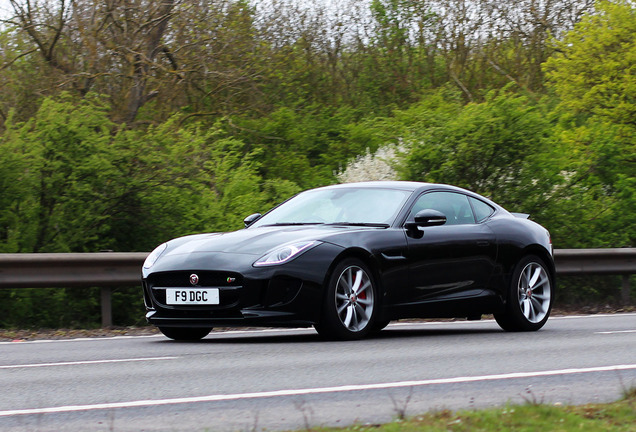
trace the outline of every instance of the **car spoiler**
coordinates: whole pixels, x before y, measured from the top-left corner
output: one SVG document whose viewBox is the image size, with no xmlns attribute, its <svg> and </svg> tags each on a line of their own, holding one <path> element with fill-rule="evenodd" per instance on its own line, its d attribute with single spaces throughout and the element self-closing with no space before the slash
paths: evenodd
<svg viewBox="0 0 636 432">
<path fill-rule="evenodd" d="M 523 219 L 529 219 L 530 215 L 525 213 L 518 213 L 512 212 L 511 214 L 515 217 Z"/>
</svg>

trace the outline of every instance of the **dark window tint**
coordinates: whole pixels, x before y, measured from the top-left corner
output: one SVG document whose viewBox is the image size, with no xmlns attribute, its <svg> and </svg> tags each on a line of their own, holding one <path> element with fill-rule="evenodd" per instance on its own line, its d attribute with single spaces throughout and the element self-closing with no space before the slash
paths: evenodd
<svg viewBox="0 0 636 432">
<path fill-rule="evenodd" d="M 409 220 L 413 220 L 416 213 L 425 209 L 433 209 L 441 212 L 447 217 L 447 221 L 446 225 L 474 224 L 475 220 L 470 206 L 468 201 L 468 197 L 462 194 L 449 192 L 431 192 L 425 194 L 418 198 L 409 215 Z"/>
<path fill-rule="evenodd" d="M 493 214 L 495 210 L 489 205 L 477 199 L 471 197 L 470 199 L 475 215 L 477 222 L 481 222 L 488 218 L 489 216 Z"/>
</svg>

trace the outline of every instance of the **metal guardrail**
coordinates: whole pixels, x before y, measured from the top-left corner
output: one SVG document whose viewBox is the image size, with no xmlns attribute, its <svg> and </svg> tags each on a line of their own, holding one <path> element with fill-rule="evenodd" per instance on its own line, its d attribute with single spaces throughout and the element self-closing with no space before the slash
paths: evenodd
<svg viewBox="0 0 636 432">
<path fill-rule="evenodd" d="M 0 288 L 11 288 L 72 287 L 108 287 L 140 285 L 142 264 L 149 253 L 129 253 L 101 252 L 99 253 L 74 253 L 0 254 Z"/>
<path fill-rule="evenodd" d="M 611 249 L 558 249 L 554 251 L 554 256 L 557 275 L 622 275 L 621 300 L 624 305 L 630 304 L 630 275 L 636 274 L 636 248 L 615 248 Z"/>
<path fill-rule="evenodd" d="M 0 254 L 0 288 L 47 288 L 70 287 L 101 287 L 100 299 L 102 323 L 102 327 L 112 327 L 112 289 L 116 287 L 140 285 L 141 277 L 141 268 L 148 253 L 124 253 L 104 252 L 102 253 L 55 253 L 25 254 Z"/>
<path fill-rule="evenodd" d="M 619 275 L 625 275 L 636 274 L 636 248 L 615 248 L 613 249 L 558 249 L 554 251 L 555 262 L 557 273 L 561 275 L 608 274 Z"/>
<path fill-rule="evenodd" d="M 120 286 L 139 286 L 141 278 L 141 267 L 148 253 L 131 253 L 103 252 L 101 253 L 53 253 L 31 254 L 0 254 L 0 288 L 85 287 L 101 287 L 102 326 L 108 327 L 112 326 L 111 309 L 111 289 Z M 622 275 L 621 299 L 627 305 L 630 301 L 630 291 L 629 276 L 636 273 L 636 248 L 621 248 L 617 249 L 557 249 L 554 253 L 557 274 L 562 275 Z"/>
</svg>

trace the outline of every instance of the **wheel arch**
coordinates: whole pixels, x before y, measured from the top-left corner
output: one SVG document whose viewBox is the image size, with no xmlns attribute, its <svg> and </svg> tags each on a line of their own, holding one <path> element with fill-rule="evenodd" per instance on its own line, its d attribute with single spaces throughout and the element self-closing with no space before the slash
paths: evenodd
<svg viewBox="0 0 636 432">
<path fill-rule="evenodd" d="M 369 251 L 358 247 L 352 247 L 344 250 L 334 258 L 330 265 L 323 281 L 323 286 L 326 286 L 330 279 L 336 266 L 344 259 L 353 258 L 359 259 L 367 265 L 372 273 L 373 273 L 374 281 L 379 284 L 379 274 L 377 270 L 377 262 Z"/>
<path fill-rule="evenodd" d="M 539 257 L 546 265 L 550 274 L 553 293 L 556 289 L 556 270 L 552 254 L 543 246 L 539 244 L 531 244 L 523 248 L 518 250 L 518 253 L 512 254 L 505 264 L 505 277 L 501 281 L 505 284 L 506 288 L 510 282 L 517 264 L 525 257 L 531 255 Z"/>
<path fill-rule="evenodd" d="M 384 295 L 380 274 L 378 270 L 378 262 L 370 252 L 362 248 L 356 247 L 352 247 L 344 250 L 334 258 L 327 271 L 323 280 L 322 287 L 323 285 L 323 296 L 326 295 L 326 289 L 335 269 L 339 262 L 346 259 L 351 258 L 359 259 L 361 261 L 368 267 L 372 274 L 373 280 L 376 286 L 379 301 Z"/>
<path fill-rule="evenodd" d="M 513 271 L 518 262 L 526 256 L 531 255 L 537 256 L 545 262 L 553 278 L 555 274 L 555 268 L 553 256 L 542 244 L 533 243 L 521 248 L 508 248 L 505 255 L 501 257 L 501 263 L 503 266 L 503 270 L 505 274 L 510 275 Z"/>
<path fill-rule="evenodd" d="M 530 255 L 534 255 L 539 257 L 547 265 L 554 285 L 556 278 L 556 269 L 553 257 L 551 253 L 542 246 L 538 244 L 530 245 L 523 250 L 519 260 L 525 256 Z"/>
</svg>

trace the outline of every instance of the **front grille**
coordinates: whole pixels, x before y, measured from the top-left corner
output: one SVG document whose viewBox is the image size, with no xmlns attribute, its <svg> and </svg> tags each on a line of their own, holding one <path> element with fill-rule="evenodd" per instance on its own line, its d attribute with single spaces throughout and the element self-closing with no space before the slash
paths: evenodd
<svg viewBox="0 0 636 432">
<path fill-rule="evenodd" d="M 201 271 L 191 271 L 160 272 L 149 275 L 146 282 L 156 303 L 162 305 L 166 305 L 166 293 L 165 288 L 173 287 L 192 288 L 196 287 L 207 288 L 218 288 L 220 304 L 218 305 L 195 306 L 189 305 L 179 307 L 215 309 L 231 307 L 237 305 L 240 299 L 243 278 L 240 274 L 229 272 Z M 195 273 L 199 279 L 198 285 L 194 286 L 190 283 L 190 276 Z"/>
<path fill-rule="evenodd" d="M 191 270 L 193 271 L 185 271 L 163 272 L 154 273 L 148 276 L 147 281 L 150 287 L 191 287 L 190 278 L 191 274 L 196 274 L 199 278 L 198 287 L 235 287 L 242 286 L 243 282 L 243 278 L 240 274 L 232 272 L 202 271 Z"/>
</svg>

